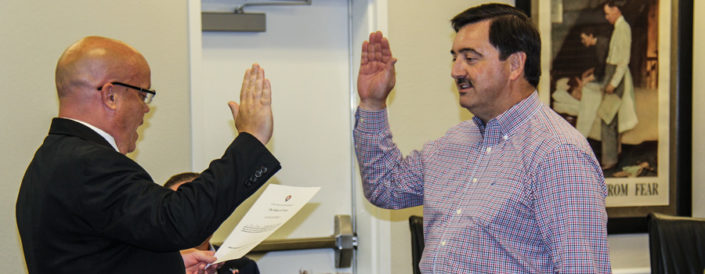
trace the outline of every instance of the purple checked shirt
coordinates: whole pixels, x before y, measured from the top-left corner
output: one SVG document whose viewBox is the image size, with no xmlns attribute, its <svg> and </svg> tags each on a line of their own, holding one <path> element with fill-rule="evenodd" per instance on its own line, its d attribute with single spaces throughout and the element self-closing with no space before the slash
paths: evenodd
<svg viewBox="0 0 705 274">
<path fill-rule="evenodd" d="M 404 158 L 393 142 L 385 111 L 372 112 L 358 109 L 354 134 L 355 146 L 362 176 L 365 197 L 374 204 L 384 208 L 402 208 L 423 205 L 425 244 L 420 269 L 425 273 L 607 273 L 611 271 L 607 243 L 605 199 L 607 193 L 602 172 L 585 138 L 553 111 L 539 101 L 535 91 L 532 95 L 485 124 L 478 118 L 463 122 L 452 128 L 442 137 L 425 145 L 421 151 L 414 151 Z"/>
</svg>

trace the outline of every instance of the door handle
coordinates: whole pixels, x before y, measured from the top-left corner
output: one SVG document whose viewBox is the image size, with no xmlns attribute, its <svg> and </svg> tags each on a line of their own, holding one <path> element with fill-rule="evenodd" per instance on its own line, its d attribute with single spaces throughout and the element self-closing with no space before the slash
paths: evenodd
<svg viewBox="0 0 705 274">
<path fill-rule="evenodd" d="M 250 253 L 259 253 L 273 251 L 297 250 L 308 249 L 333 248 L 335 253 L 335 264 L 336 268 L 346 268 L 351 266 L 353 257 L 354 250 L 357 248 L 358 242 L 357 236 L 353 232 L 351 219 L 350 215 L 334 215 L 334 235 L 326 237 L 301 238 L 295 239 L 286 239 L 266 240 L 261 243 L 250 251 Z"/>
</svg>

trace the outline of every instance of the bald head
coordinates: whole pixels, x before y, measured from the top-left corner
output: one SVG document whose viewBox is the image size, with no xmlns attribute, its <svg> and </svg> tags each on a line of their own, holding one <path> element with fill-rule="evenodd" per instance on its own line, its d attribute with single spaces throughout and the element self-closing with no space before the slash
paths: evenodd
<svg viewBox="0 0 705 274">
<path fill-rule="evenodd" d="M 108 133 L 114 138 L 118 150 L 122 153 L 128 153 L 135 150 L 138 137 L 137 129 L 143 122 L 144 115 L 150 110 L 140 91 L 133 88 L 125 87 L 125 84 L 148 89 L 151 85 L 151 73 L 145 58 L 134 48 L 120 41 L 104 37 L 90 36 L 78 41 L 65 50 L 57 63 L 56 72 L 56 83 L 59 100 L 59 117 L 79 120 L 92 125 Z M 119 85 L 113 84 L 118 82 L 123 84 Z"/>
<path fill-rule="evenodd" d="M 140 76 L 136 74 L 145 73 L 144 68 L 147 68 L 146 73 L 149 73 L 148 65 L 144 57 L 132 47 L 120 41 L 108 38 L 96 36 L 89 36 L 78 41 L 65 50 L 57 63 L 55 79 L 59 98 L 75 95 L 81 91 L 92 91 L 104 82 L 116 80 L 121 81 Z"/>
</svg>

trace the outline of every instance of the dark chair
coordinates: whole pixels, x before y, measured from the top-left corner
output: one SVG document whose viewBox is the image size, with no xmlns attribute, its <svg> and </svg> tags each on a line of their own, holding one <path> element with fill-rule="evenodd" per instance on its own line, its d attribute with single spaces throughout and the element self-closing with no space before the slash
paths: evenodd
<svg viewBox="0 0 705 274">
<path fill-rule="evenodd" d="M 414 274 L 420 274 L 419 264 L 424 247 L 423 216 L 413 216 L 413 215 L 409 217 L 409 222 L 411 234 L 412 254 L 412 264 Z"/>
<path fill-rule="evenodd" d="M 651 213 L 648 217 L 648 227 L 651 269 L 652 273 L 703 273 L 705 266 L 705 219 L 688 217 L 673 216 L 657 213 Z"/>
</svg>

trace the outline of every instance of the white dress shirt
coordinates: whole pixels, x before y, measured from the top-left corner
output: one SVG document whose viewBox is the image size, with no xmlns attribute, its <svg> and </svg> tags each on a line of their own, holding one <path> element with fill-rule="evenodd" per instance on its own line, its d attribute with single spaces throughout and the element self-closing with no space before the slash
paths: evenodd
<svg viewBox="0 0 705 274">
<path fill-rule="evenodd" d="M 631 29 L 629 25 L 625 20 L 623 16 L 620 16 L 616 21 L 614 25 L 614 29 L 610 39 L 608 55 L 605 63 L 616 65 L 616 71 L 612 78 L 609 82 L 613 87 L 617 87 L 622 80 L 625 74 L 629 68 L 628 67 L 630 61 L 631 35 Z"/>
<path fill-rule="evenodd" d="M 119 152 L 119 150 L 114 139 L 111 135 L 104 131 L 86 122 L 70 118 L 60 117 L 62 118 L 72 120 L 82 124 L 88 127 L 104 138 L 115 150 Z"/>
</svg>

